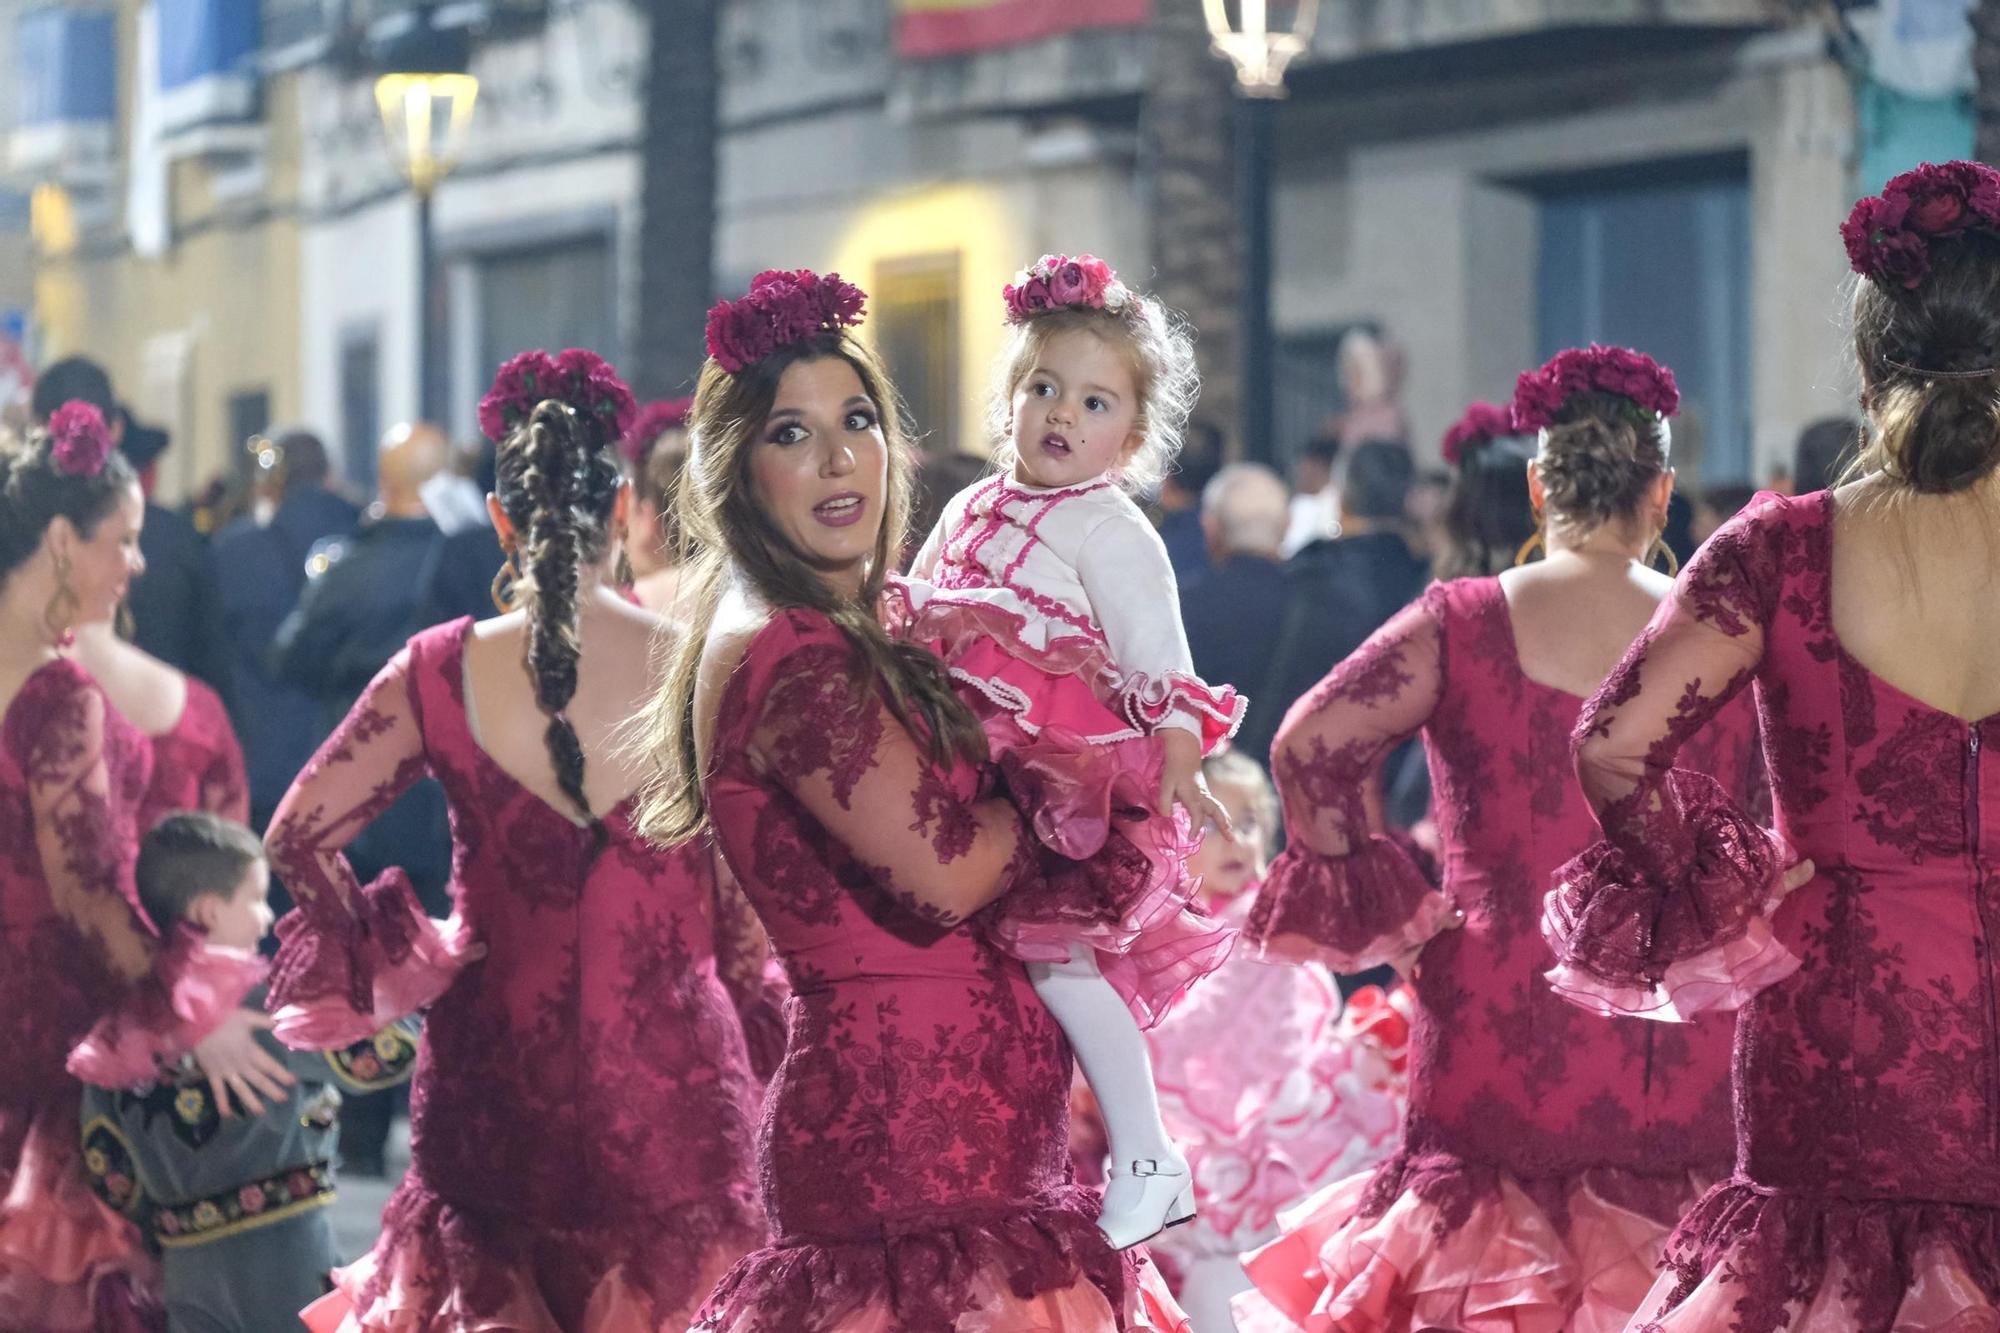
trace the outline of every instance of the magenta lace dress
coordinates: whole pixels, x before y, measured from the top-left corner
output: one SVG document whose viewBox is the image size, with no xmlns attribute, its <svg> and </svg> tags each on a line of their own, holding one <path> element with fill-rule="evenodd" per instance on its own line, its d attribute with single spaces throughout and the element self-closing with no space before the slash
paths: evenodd
<svg viewBox="0 0 2000 1333">
<path fill-rule="evenodd" d="M 649 1333 L 684 1325 L 717 1276 L 763 1238 L 751 1169 L 753 1081 L 730 991 L 718 973 L 713 858 L 699 845 L 660 852 L 638 837 L 623 803 L 603 819 L 604 841 L 515 781 L 480 748 L 467 724 L 463 665 L 469 618 L 420 633 L 385 667 L 283 800 L 269 838 L 274 863 L 301 906 L 278 925 L 281 944 L 271 996 L 280 1035 L 295 1046 L 330 1050 L 363 1038 L 403 1014 L 429 1007 L 412 1095 L 412 1167 L 388 1204 L 374 1252 L 338 1274 L 338 1295 L 315 1309 L 315 1327 L 430 1333 L 490 1328 L 545 1333 Z M 400 870 L 359 886 L 339 849 L 426 771 L 444 786 L 453 822 L 455 915 L 444 924 L 425 918 Z"/>
<path fill-rule="evenodd" d="M 1996 858 L 2000 858 L 2000 717 L 1969 724 L 1902 693 L 1848 655 L 1830 623 L 1833 496 L 1820 493 L 1794 500 L 1767 496 L 1718 532 L 1682 574 L 1674 595 L 1586 712 L 1579 771 L 1608 837 L 1567 867 L 1549 903 L 1549 930 L 1571 991 L 1593 1008 L 1694 1010 L 1740 1004 L 1736 1099 L 1737 1171 L 1685 1216 L 1669 1247 L 1670 1266 L 1634 1324 L 1666 1331 L 1881 1330 L 1966 1333 L 2000 1327 L 2000 1030 L 1995 998 Z M 1790 857 L 1706 781 L 1673 765 L 1721 708 L 1754 682 L 1783 840 L 1816 865 L 1816 877 L 1768 913 L 1770 891 Z"/>
<path fill-rule="evenodd" d="M 744 1259 L 715 1292 L 699 1327 L 735 1333 L 1110 1333 L 1110 1329 L 1183 1327 L 1150 1266 L 1108 1249 L 1096 1228 L 1097 1196 L 1071 1182 L 1065 1146 L 1071 1061 L 1059 1030 L 1028 985 L 1024 970 L 971 927 L 937 924 L 893 884 L 901 866 L 949 864 L 973 847 L 975 776 L 968 768 L 935 769 L 875 694 L 849 686 L 858 661 L 846 641 L 822 615 L 797 609 L 773 614 L 752 636 L 719 701 L 706 793 L 716 831 L 791 978 L 788 1051 L 768 1092 L 761 1171 L 774 1245 Z"/>
<path fill-rule="evenodd" d="M 243 752 L 220 698 L 203 682 L 189 676 L 185 706 L 171 731 L 152 738 L 154 760 L 152 781 L 141 808 L 139 827 L 147 831 L 164 815 L 179 810 L 203 810 L 243 823 L 249 819 L 249 797 Z"/>
<path fill-rule="evenodd" d="M 162 946 L 143 925 L 131 877 L 137 844 L 135 818 L 151 772 L 147 742 L 112 710 L 96 683 L 75 663 L 62 658 L 45 665 L 22 685 L 0 726 L 0 1033 L 0 1329 L 55 1333 L 102 1333 L 141 1326 L 154 1273 L 135 1228 L 102 1205 L 88 1187 L 78 1159 L 80 1076 L 114 1087 L 151 1077 L 156 1061 L 183 1054 L 243 997 L 262 973 L 252 959 L 209 952 L 185 933 Z"/>
<path fill-rule="evenodd" d="M 1378 1171 L 1334 1185 L 1284 1219 L 1285 1236 L 1246 1260 L 1260 1294 L 1242 1298 L 1245 1326 L 1334 1330 L 1618 1330 L 1653 1282 L 1661 1246 L 1678 1214 L 1729 1166 L 1729 1021 L 1715 1018 L 1684 1026 L 1596 1020 L 1555 996 L 1542 976 L 1550 961 L 1537 927 L 1551 871 L 1591 841 L 1595 827 L 1569 766 L 1569 736 L 1583 700 L 1524 678 L 1501 584 L 1491 577 L 1438 584 L 1389 622 L 1292 709 L 1279 736 L 1276 769 L 1291 844 L 1273 866 L 1247 932 L 1274 952 L 1311 954 L 1343 970 L 1379 963 L 1427 940 L 1417 969 L 1408 1120 L 1400 1152 Z M 1429 754 L 1443 854 L 1442 889 L 1382 828 L 1375 786 L 1382 757 L 1420 730 Z M 1751 770 L 1751 716 L 1738 707 L 1708 732 L 1700 762 L 1742 784 Z"/>
</svg>

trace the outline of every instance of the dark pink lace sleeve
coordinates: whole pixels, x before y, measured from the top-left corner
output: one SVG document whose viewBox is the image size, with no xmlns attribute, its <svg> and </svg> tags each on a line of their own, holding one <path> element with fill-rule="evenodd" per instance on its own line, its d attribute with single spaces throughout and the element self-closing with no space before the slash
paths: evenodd
<svg viewBox="0 0 2000 1333">
<path fill-rule="evenodd" d="M 1269 953 L 1321 959 L 1339 971 L 1354 971 L 1381 963 L 1421 944 L 1456 919 L 1448 901 L 1403 847 L 1383 831 L 1379 778 L 1381 761 L 1396 746 L 1422 729 L 1439 702 L 1443 678 L 1441 629 L 1427 606 L 1419 601 L 1395 616 L 1290 709 L 1273 743 L 1272 768 L 1282 800 L 1288 845 L 1272 866 L 1248 922 L 1247 933 Z"/>
<path fill-rule="evenodd" d="M 715 874 L 713 933 L 718 975 L 731 998 L 741 1023 L 753 1070 L 759 1079 L 769 1079 L 783 1058 L 786 1034 L 783 1004 L 788 992 L 781 967 L 777 966 L 760 920 L 723 856 L 712 850 L 709 855 Z"/>
<path fill-rule="evenodd" d="M 197 940 L 176 938 L 175 947 L 163 948 L 135 911 L 136 805 L 118 792 L 107 753 L 107 703 L 99 690 L 53 672 L 37 678 L 38 697 L 9 712 L 22 720 L 7 740 L 21 758 L 27 781 L 35 844 L 52 905 L 88 946 L 79 954 L 94 974 L 89 981 L 101 1000 L 91 1030 L 71 1056 L 71 1069 L 79 1078 L 116 1087 L 154 1077 L 160 1063 L 179 1057 L 215 1027 L 261 977 L 262 966 L 247 956 L 211 950 Z"/>
<path fill-rule="evenodd" d="M 131 990 L 151 974 L 155 940 L 132 910 L 137 896 L 131 882 L 138 844 L 134 810 L 116 797 L 105 750 L 108 705 L 95 689 L 70 689 L 42 700 L 22 750 L 38 852 L 53 906 L 91 946 L 88 956 L 98 965 L 108 988 L 115 993 Z"/>
<path fill-rule="evenodd" d="M 784 787 L 909 911 L 938 926 L 954 927 L 998 897 L 1034 862 L 1032 845 L 1013 806 L 1003 799 L 968 800 L 870 685 L 854 681 L 855 652 L 832 630 L 801 635 L 787 646 L 766 680 L 748 745 L 761 771 Z"/>
<path fill-rule="evenodd" d="M 1689 565 L 1641 638 L 1584 709 L 1576 733 L 1577 772 L 1606 837 L 1560 869 L 1545 902 L 1543 929 L 1559 959 L 1549 981 L 1567 998 L 1590 1009 L 1675 1020 L 1708 1010 L 1734 1007 L 1798 967 L 1798 960 L 1773 938 L 1762 914 L 1789 858 L 1773 836 L 1757 826 L 1711 776 L 1673 767 L 1678 751 L 1750 682 L 1763 656 L 1765 628 L 1778 593 L 1779 570 L 1753 509 L 1717 533 Z"/>
<path fill-rule="evenodd" d="M 289 789 L 274 816 L 265 841 L 272 866 L 299 905 L 278 924 L 279 946 L 269 997 L 279 1037 L 294 1047 L 329 1050 L 352 1045 L 436 999 L 476 951 L 456 921 L 438 924 L 425 916 L 403 871 L 391 868 L 365 887 L 358 883 L 341 850 L 426 771 L 426 759 L 409 677 L 411 656 L 406 648 L 384 668 Z"/>
</svg>

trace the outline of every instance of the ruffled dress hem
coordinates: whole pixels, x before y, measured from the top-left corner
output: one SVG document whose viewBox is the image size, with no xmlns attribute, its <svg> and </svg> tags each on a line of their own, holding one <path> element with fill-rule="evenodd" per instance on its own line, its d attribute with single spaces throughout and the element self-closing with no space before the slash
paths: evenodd
<svg viewBox="0 0 2000 1333">
<path fill-rule="evenodd" d="M 901 1220 L 877 1238 L 778 1244 L 743 1257 L 718 1287 L 694 1325 L 698 1333 L 1102 1333 L 1106 1329 L 1190 1333 L 1186 1319 L 1142 1251 L 1111 1252 L 1095 1224 L 1095 1193 L 1072 1185 L 1041 1206 Z"/>
<path fill-rule="evenodd" d="M 1526 1183 L 1496 1170 L 1434 1164 L 1413 1169 L 1404 1158 L 1330 1186 L 1282 1215 L 1279 1239 L 1243 1258 L 1255 1290 L 1236 1298 L 1236 1313 L 1242 1333 L 1402 1333 L 1435 1328 L 1481 1333 L 1617 1333 L 1653 1283 L 1670 1223 L 1635 1200 L 1668 1192 L 1667 1209 L 1694 1197 L 1701 1183 L 1686 1175 L 1654 1179 L 1606 1169 Z"/>
<path fill-rule="evenodd" d="M 406 1178 L 384 1210 L 382 1233 L 372 1251 L 333 1274 L 334 1290 L 299 1315 L 311 1333 L 650 1333 L 685 1329 L 705 1297 L 736 1259 L 761 1236 L 749 1200 L 695 1201 L 661 1218 L 629 1219 L 616 1227 L 586 1233 L 493 1220 L 453 1208 L 413 1176 Z M 539 1260 L 566 1276 L 596 1258 L 608 1260 L 576 1311 L 555 1312 L 533 1276 Z"/>
<path fill-rule="evenodd" d="M 1882 1329 L 1902 1333 L 1991 1333 L 2000 1328 L 2000 1207 L 1927 1201 L 1843 1199 L 1764 1189 L 1739 1179 L 1716 1186 L 1687 1214 L 1668 1245 L 1666 1270 L 1640 1304 L 1630 1326 L 1638 1333 L 1685 1333 L 1726 1327 L 1737 1333 L 1849 1333 L 1856 1329 Z"/>
<path fill-rule="evenodd" d="M 37 1333 L 118 1333 L 155 1328 L 157 1315 L 158 1268 L 144 1250 L 139 1231 L 92 1193 L 76 1160 L 76 1117 L 73 1109 L 56 1125 L 42 1120 L 30 1128 L 4 1200 L 0 1200 L 0 1328 L 31 1328 Z M 63 1142 L 49 1142 L 54 1134 L 64 1134 Z"/>
</svg>

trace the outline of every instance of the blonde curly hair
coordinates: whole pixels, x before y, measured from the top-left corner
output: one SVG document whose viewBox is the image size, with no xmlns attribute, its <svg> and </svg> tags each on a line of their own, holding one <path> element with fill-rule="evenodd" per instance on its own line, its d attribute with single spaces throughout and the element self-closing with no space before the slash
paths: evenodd
<svg viewBox="0 0 2000 1333">
<path fill-rule="evenodd" d="M 1180 453 L 1188 419 L 1199 396 L 1200 380 L 1190 324 L 1183 316 L 1150 297 L 1132 300 L 1122 311 L 1063 306 L 1034 314 L 1012 326 L 996 367 L 986 421 L 993 460 L 1000 469 L 1012 469 L 1017 459 L 1012 440 L 1012 397 L 1022 381 L 1034 369 L 1048 341 L 1060 333 L 1084 329 L 1127 352 L 1137 385 L 1137 425 L 1143 443 L 1111 476 L 1130 494 L 1145 493 L 1160 484 Z"/>
</svg>

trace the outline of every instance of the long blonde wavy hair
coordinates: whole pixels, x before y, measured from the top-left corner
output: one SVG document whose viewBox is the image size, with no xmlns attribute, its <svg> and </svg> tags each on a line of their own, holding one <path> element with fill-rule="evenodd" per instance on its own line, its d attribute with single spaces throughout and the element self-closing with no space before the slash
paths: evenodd
<svg viewBox="0 0 2000 1333">
<path fill-rule="evenodd" d="M 708 823 L 704 770 L 698 755 L 695 713 L 697 674 L 718 607 L 733 576 L 773 609 L 802 608 L 824 613 L 854 649 L 857 690 L 870 677 L 899 721 L 929 743 L 934 760 L 985 758 L 985 736 L 968 707 L 956 697 L 942 663 L 925 649 L 893 640 L 877 618 L 884 584 L 904 540 L 913 492 L 914 451 L 905 431 L 899 397 L 882 364 L 869 348 L 843 329 L 822 331 L 733 374 L 710 359 L 700 375 L 690 420 L 693 445 L 675 500 L 684 560 L 688 561 L 688 624 L 671 645 L 661 688 L 642 719 L 644 744 L 655 762 L 638 809 L 639 831 L 660 845 L 672 845 L 704 831 Z M 774 405 L 782 376 L 793 364 L 837 356 L 851 365 L 876 407 L 889 453 L 884 514 L 860 594 L 851 601 L 837 593 L 768 517 L 751 489 L 750 456 Z"/>
</svg>

